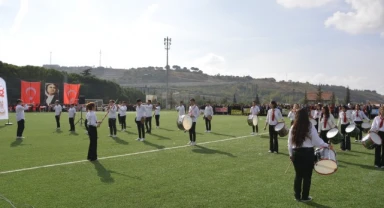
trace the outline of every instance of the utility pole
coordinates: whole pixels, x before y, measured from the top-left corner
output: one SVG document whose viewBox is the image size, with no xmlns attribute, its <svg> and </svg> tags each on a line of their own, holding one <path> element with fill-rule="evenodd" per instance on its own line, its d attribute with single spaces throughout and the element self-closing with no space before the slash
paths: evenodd
<svg viewBox="0 0 384 208">
<path fill-rule="evenodd" d="M 165 38 L 164 39 L 164 44 L 166 51 L 166 109 L 168 109 L 168 89 L 169 91 L 168 87 L 169 83 L 167 82 L 169 82 L 168 78 L 169 74 L 169 70 L 168 57 L 168 52 L 170 49 L 171 42 L 171 38 L 167 38 L 169 37 Z"/>
<path fill-rule="evenodd" d="M 50 65 L 52 65 L 52 52 L 50 52 Z"/>
</svg>

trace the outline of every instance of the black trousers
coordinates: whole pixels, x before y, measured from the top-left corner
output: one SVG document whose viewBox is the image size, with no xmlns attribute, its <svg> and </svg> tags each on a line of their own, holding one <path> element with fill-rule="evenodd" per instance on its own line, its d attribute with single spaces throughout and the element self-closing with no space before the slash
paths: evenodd
<svg viewBox="0 0 384 208">
<path fill-rule="evenodd" d="M 88 126 L 88 133 L 90 141 L 88 153 L 87 159 L 92 161 L 97 159 L 97 127 L 93 126 Z"/>
<path fill-rule="evenodd" d="M 275 126 L 276 125 L 269 125 L 269 129 L 270 141 L 270 151 L 273 152 L 278 152 L 278 133 L 274 130 Z"/>
<path fill-rule="evenodd" d="M 119 116 L 119 118 L 121 126 L 122 129 L 126 129 L 126 116 Z"/>
<path fill-rule="evenodd" d="M 71 131 L 75 131 L 75 129 L 74 118 L 69 118 L 70 130 Z"/>
<path fill-rule="evenodd" d="M 160 119 L 160 115 L 155 115 L 156 125 L 158 128 L 160 124 L 159 117 Z"/>
<path fill-rule="evenodd" d="M 380 167 L 380 166 L 384 166 L 384 146 L 382 143 L 382 145 L 375 147 L 375 158 L 374 165 L 376 165 Z M 384 138 L 384 132 L 380 131 L 379 130 L 378 135 L 382 138 Z"/>
<path fill-rule="evenodd" d="M 116 135 L 117 130 L 116 125 L 116 118 L 109 118 L 108 121 L 109 125 L 110 135 Z"/>
<path fill-rule="evenodd" d="M 118 116 L 118 123 L 121 124 L 121 118 L 119 113 Z"/>
<path fill-rule="evenodd" d="M 137 125 L 138 132 L 139 138 L 145 138 L 144 124 L 140 121 L 135 121 Z"/>
<path fill-rule="evenodd" d="M 57 128 L 60 128 L 60 116 L 56 115 L 55 118 L 57 126 Z"/>
<path fill-rule="evenodd" d="M 86 131 L 89 131 L 88 125 L 87 121 L 89 120 L 85 119 L 84 124 L 84 125 L 86 129 Z"/>
<path fill-rule="evenodd" d="M 363 130 L 362 125 L 363 121 L 355 121 L 356 126 L 359 128 L 360 132 L 356 138 L 356 140 L 362 140 L 362 136 Z"/>
<path fill-rule="evenodd" d="M 205 117 L 204 119 L 205 121 L 206 130 L 209 131 L 211 130 L 211 120 L 209 120 L 209 119 Z"/>
<path fill-rule="evenodd" d="M 146 117 L 145 122 L 146 131 L 147 133 L 151 133 L 152 123 L 152 117 Z"/>
<path fill-rule="evenodd" d="M 348 135 L 345 130 L 346 130 L 346 128 L 349 124 L 349 123 L 347 124 L 341 124 L 341 133 L 343 136 L 343 140 L 341 142 L 340 146 L 341 150 L 351 150 L 351 146 L 349 133 Z"/>
<path fill-rule="evenodd" d="M 25 127 L 25 120 L 23 119 L 20 120 L 16 123 L 18 124 L 17 129 L 17 137 L 22 137 L 23 132 Z"/>
<path fill-rule="evenodd" d="M 326 143 L 328 143 L 329 140 L 326 135 L 329 130 L 322 130 L 320 133 L 320 138 Z"/>
<path fill-rule="evenodd" d="M 195 130 L 196 126 L 196 122 L 193 122 L 192 125 L 191 129 L 189 130 L 189 134 L 190 140 L 191 142 L 195 142 L 196 140 L 196 132 Z"/>
<path fill-rule="evenodd" d="M 312 170 L 313 172 L 314 162 L 314 149 L 312 148 L 298 148 L 293 150 L 293 163 L 295 170 L 296 173 L 294 181 L 294 194 L 296 199 L 308 199 L 311 184 Z"/>
<path fill-rule="evenodd" d="M 258 125 L 254 126 L 253 124 L 252 127 L 252 132 L 254 132 L 258 133 Z"/>
</svg>

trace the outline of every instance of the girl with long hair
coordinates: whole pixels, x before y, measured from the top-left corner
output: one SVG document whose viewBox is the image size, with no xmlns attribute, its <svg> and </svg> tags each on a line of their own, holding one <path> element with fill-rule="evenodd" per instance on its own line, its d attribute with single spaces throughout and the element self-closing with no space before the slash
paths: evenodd
<svg viewBox="0 0 384 208">
<path fill-rule="evenodd" d="M 320 136 L 324 141 L 326 143 L 328 143 L 329 139 L 328 141 L 327 135 L 326 137 L 328 131 L 333 128 L 337 126 L 336 125 L 334 118 L 332 114 L 330 114 L 329 108 L 328 106 L 324 106 L 323 108 L 322 106 L 322 113 L 318 123 L 319 124 L 318 129 Z"/>
</svg>

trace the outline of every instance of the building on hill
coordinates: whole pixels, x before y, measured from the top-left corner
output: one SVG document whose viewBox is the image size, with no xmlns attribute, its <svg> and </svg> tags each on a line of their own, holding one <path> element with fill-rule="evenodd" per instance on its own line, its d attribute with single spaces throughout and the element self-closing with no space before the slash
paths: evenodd
<svg viewBox="0 0 384 208">
<path fill-rule="evenodd" d="M 322 101 L 321 103 L 324 104 L 330 104 L 332 99 L 332 92 L 322 92 L 322 93 L 321 97 Z M 315 104 L 317 99 L 317 92 L 307 92 L 307 96 L 308 104 Z"/>
</svg>

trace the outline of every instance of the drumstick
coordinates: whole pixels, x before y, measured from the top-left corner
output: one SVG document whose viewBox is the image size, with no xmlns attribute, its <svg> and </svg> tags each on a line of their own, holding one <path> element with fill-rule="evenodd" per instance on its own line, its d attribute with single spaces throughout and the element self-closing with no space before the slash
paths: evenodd
<svg viewBox="0 0 384 208">
<path fill-rule="evenodd" d="M 291 161 L 288 166 L 285 172 L 285 174 L 286 174 L 288 170 L 292 163 L 292 161 Z"/>
</svg>

